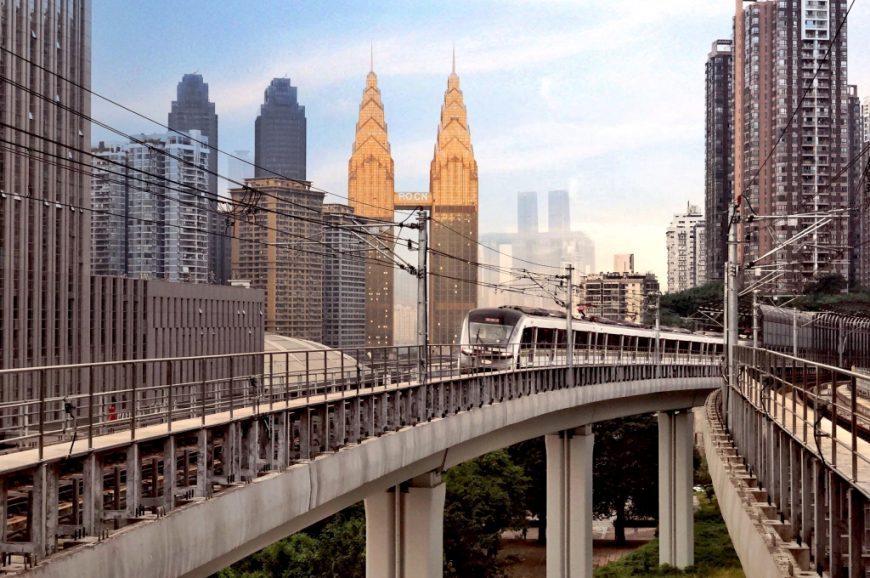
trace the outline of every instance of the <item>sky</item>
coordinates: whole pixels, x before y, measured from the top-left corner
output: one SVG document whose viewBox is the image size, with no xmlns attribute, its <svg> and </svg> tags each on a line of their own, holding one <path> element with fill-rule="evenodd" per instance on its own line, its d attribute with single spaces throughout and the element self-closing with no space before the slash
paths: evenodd
<svg viewBox="0 0 870 578">
<path fill-rule="evenodd" d="M 289 76 L 306 111 L 308 127 L 308 178 L 316 186 L 346 198 L 348 161 L 371 51 L 381 87 L 395 167 L 396 191 L 428 191 L 429 169 L 454 46 L 479 172 L 480 232 L 515 232 L 517 191 L 539 191 L 541 227 L 546 229 L 546 191 L 569 189 L 573 228 L 587 233 L 596 243 L 596 269 L 610 271 L 615 253 L 635 253 L 637 270 L 655 272 L 664 285 L 666 278 L 665 230 L 673 215 L 691 203 L 704 207 L 704 65 L 714 39 L 730 37 L 734 0 L 474 0 L 425 2 L 317 1 L 153 0 L 146 2 L 93 0 L 92 89 L 164 123 L 183 73 L 203 74 L 219 116 L 219 146 L 224 151 L 253 150 L 255 118 L 271 78 Z M 870 95 L 870 2 L 856 2 L 849 18 L 849 80 Z M 161 131 L 142 119 L 94 99 L 93 117 L 129 133 Z M 95 129 L 94 141 L 118 139 Z"/>
</svg>

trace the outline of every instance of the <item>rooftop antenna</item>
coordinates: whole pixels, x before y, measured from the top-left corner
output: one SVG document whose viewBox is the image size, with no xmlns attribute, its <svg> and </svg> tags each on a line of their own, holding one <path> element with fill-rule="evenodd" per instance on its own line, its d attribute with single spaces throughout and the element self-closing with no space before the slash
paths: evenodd
<svg viewBox="0 0 870 578">
<path fill-rule="evenodd" d="M 373 72 L 373 42 L 371 42 L 370 47 L 370 72 Z"/>
<path fill-rule="evenodd" d="M 456 61 L 455 56 L 455 41 L 453 42 L 452 61 L 452 72 L 453 74 L 457 73 L 455 71 L 456 67 L 455 65 Z"/>
</svg>

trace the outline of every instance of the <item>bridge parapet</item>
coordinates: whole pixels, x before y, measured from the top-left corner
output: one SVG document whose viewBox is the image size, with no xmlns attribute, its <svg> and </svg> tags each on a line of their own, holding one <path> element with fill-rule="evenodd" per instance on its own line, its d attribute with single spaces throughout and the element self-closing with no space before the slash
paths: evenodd
<svg viewBox="0 0 870 578">
<path fill-rule="evenodd" d="M 0 563 L 5 571 L 19 570 L 65 549 L 64 557 L 105 539 L 176 512 L 187 511 L 217 495 L 260 478 L 321 462 L 314 459 L 416 425 L 432 424 L 449 417 L 543 394 L 604 384 L 699 381 L 707 384 L 720 374 L 719 358 L 705 355 L 682 355 L 651 364 L 649 357 L 591 349 L 575 357 L 573 388 L 568 388 L 564 352 L 537 358 L 520 370 L 461 373 L 442 347 L 427 351 L 430 364 L 421 373 L 416 348 L 392 348 L 386 352 L 329 358 L 324 352 L 290 352 L 232 361 L 223 356 L 10 371 L 20 382 L 25 374 L 37 393 L 4 406 L 10 429 L 16 416 L 30 416 L 30 429 L 13 438 L 36 446 L 0 456 Z M 104 377 L 101 388 L 91 387 L 98 380 L 83 381 L 84 393 L 59 397 L 49 386 L 52 373 Z M 209 371 L 195 372 L 216 359 L 233 370 L 225 378 L 204 379 Z M 134 380 L 150 372 L 165 376 L 162 385 L 142 387 Z M 87 418 L 64 419 L 69 400 L 86 409 Z M 115 395 L 115 420 L 94 410 Z M 293 503 L 315 504 L 320 499 L 314 493 Z M 309 492 L 322 493 L 327 489 L 313 485 Z M 120 378 L 108 388 L 110 374 Z M 294 355 L 298 356 L 295 370 L 290 365 Z M 299 518 L 315 521 L 314 513 Z"/>
<path fill-rule="evenodd" d="M 737 374 L 730 377 L 726 392 L 727 424 L 708 408 L 707 418 L 711 439 L 705 441 L 711 468 L 716 460 L 730 473 L 730 482 L 719 481 L 715 489 L 725 497 L 736 491 L 743 496 L 743 515 L 731 506 L 722 509 L 745 570 L 761 562 L 741 533 L 747 514 L 764 526 L 756 537 L 770 545 L 772 554 L 790 552 L 792 556 L 784 566 L 778 558 L 784 577 L 811 571 L 818 575 L 865 577 L 865 523 L 870 495 L 870 444 L 865 440 L 868 432 L 864 426 L 870 403 L 862 396 L 858 385 L 864 374 L 761 349 L 737 347 Z"/>
</svg>

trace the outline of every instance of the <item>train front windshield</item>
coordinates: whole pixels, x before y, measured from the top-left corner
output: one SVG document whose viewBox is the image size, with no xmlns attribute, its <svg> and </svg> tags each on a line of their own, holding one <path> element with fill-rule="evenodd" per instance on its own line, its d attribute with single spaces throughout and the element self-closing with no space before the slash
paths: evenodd
<svg viewBox="0 0 870 578">
<path fill-rule="evenodd" d="M 478 345 L 502 347 L 506 347 L 514 329 L 516 321 L 513 315 L 506 315 L 502 312 L 494 313 L 473 313 L 469 315 L 468 326 L 469 345 Z"/>
</svg>

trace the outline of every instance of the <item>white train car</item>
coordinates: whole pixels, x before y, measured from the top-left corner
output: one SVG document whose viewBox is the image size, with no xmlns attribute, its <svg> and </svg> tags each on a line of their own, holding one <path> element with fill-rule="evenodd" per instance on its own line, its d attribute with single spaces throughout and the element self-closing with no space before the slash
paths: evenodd
<svg viewBox="0 0 870 578">
<path fill-rule="evenodd" d="M 470 311 L 463 322 L 459 364 L 463 371 L 493 370 L 565 364 L 567 360 L 567 325 L 564 312 L 515 306 L 505 306 L 498 308 L 483 308 Z M 598 363 L 619 361 L 654 362 L 656 357 L 655 330 L 644 326 L 608 321 L 593 321 L 573 319 L 574 363 Z M 722 356 L 724 345 L 722 335 L 698 334 L 683 330 L 666 328 L 659 331 L 659 357 L 662 363 L 690 363 Z"/>
</svg>

